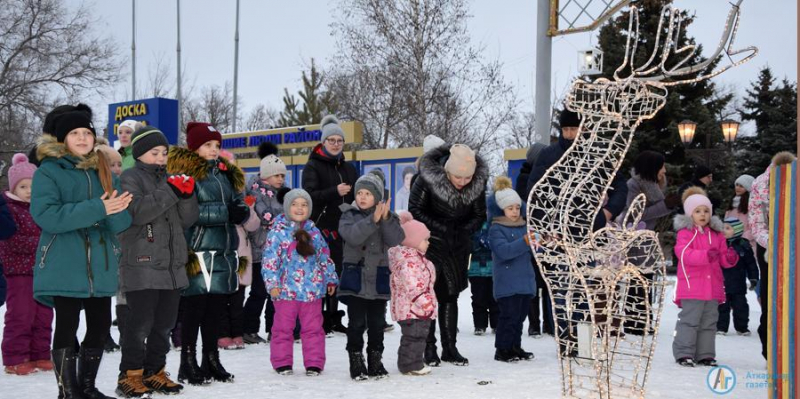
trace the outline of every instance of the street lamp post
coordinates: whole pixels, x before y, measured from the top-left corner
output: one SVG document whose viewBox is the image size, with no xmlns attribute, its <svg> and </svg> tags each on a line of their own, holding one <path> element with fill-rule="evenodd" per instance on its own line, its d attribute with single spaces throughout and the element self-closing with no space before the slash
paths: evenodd
<svg viewBox="0 0 800 399">
<path fill-rule="evenodd" d="M 695 149 L 688 148 L 693 141 L 695 135 L 697 124 L 689 120 L 684 120 L 678 124 L 678 129 L 680 138 L 683 144 L 687 147 L 686 154 L 697 161 L 705 163 L 709 168 L 713 169 L 718 165 L 726 162 L 733 143 L 737 135 L 740 123 L 732 120 L 724 120 L 720 124 L 724 139 L 727 146 L 722 148 L 715 148 L 711 146 L 711 134 L 705 134 L 705 148 Z"/>
</svg>

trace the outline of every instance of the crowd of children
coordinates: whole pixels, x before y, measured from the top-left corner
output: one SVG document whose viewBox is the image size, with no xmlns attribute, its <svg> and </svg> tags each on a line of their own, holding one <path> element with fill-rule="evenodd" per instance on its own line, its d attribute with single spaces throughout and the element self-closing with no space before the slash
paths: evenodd
<svg viewBox="0 0 800 399">
<path fill-rule="evenodd" d="M 386 302 L 402 331 L 396 368 L 405 375 L 424 375 L 440 363 L 435 348 L 435 319 L 443 317 L 444 360 L 463 365 L 469 364 L 455 349 L 455 293 L 438 302 L 436 287 L 447 292 L 460 286 L 460 277 L 427 258 L 429 244 L 446 246 L 468 240 L 446 241 L 441 237 L 451 226 L 427 225 L 412 215 L 421 205 L 418 176 L 408 176 L 412 212 L 393 213 L 384 175 L 378 168 L 348 183 L 353 173 L 341 157 L 344 135 L 335 118 L 328 118 L 321 144 L 314 151 L 319 175 L 309 191 L 286 187 L 287 168 L 273 144 L 260 147 L 260 173 L 248 181 L 229 153 L 221 149 L 222 134 L 208 123 L 188 122 L 186 147 L 171 146 L 159 128 L 125 120 L 119 128 L 120 152 L 97 140 L 88 106 L 62 106 L 51 112 L 37 148 L 38 169 L 23 153 L 13 156 L 8 190 L 2 194 L 5 238 L 0 243 L 0 259 L 9 288 L 1 354 L 6 373 L 22 375 L 55 369 L 60 397 L 106 398 L 94 385 L 111 325 L 111 296 L 117 296 L 121 357 L 116 394 L 125 397 L 146 397 L 153 393 L 178 394 L 184 387 L 170 378 L 166 363 L 171 334 L 179 336 L 181 357 L 177 381 L 194 385 L 235 381 L 221 362 L 219 349 L 241 349 L 247 344 L 269 343 L 271 366 L 280 375 L 293 374 L 293 342 L 301 340 L 305 375 L 322 374 L 326 361 L 326 332 L 346 331 L 351 380 L 384 379 L 390 374 L 383 363 Z M 674 299 L 681 309 L 672 348 L 676 362 L 682 366 L 716 365 L 715 338 L 728 332 L 731 310 L 736 333 L 749 336 L 746 288 L 754 289 L 760 277 L 747 222 L 748 194 L 754 178 L 745 175 L 737 179 L 736 196 L 724 222 L 713 216 L 713 206 L 704 190 L 693 186 L 683 192 L 683 213 L 675 217 L 678 275 Z M 522 348 L 523 324 L 540 291 L 532 259 L 533 234 L 527 230 L 523 201 L 507 177 L 498 177 L 487 200 L 476 195 L 479 206 L 467 205 L 472 243 L 466 276 L 472 289 L 474 335 L 495 334 L 495 359 L 506 363 L 535 358 Z M 458 192 L 485 166 L 468 147 L 439 145 L 430 156 L 443 157 L 437 165 Z M 339 174 L 339 183 L 325 187 L 326 167 Z M 336 301 L 346 304 L 348 327 L 342 327 Z M 75 337 L 84 311 L 87 332 L 81 342 Z M 541 337 L 537 317 L 528 334 Z M 202 333 L 200 365 L 197 359 L 198 333 Z"/>
</svg>

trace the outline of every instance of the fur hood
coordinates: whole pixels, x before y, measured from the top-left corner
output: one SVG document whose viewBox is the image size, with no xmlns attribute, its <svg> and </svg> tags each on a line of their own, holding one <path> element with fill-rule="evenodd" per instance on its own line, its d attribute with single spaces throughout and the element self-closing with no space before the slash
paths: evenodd
<svg viewBox="0 0 800 399">
<path fill-rule="evenodd" d="M 75 168 L 85 170 L 98 168 L 98 157 L 95 150 L 92 151 L 84 157 L 80 157 L 69 153 L 65 143 L 58 142 L 54 136 L 47 134 L 43 134 L 37 141 L 37 159 L 41 162 L 48 158 L 53 158 L 57 160 L 68 157 L 71 163 L 75 163 Z"/>
<path fill-rule="evenodd" d="M 694 223 L 690 216 L 682 214 L 679 214 L 674 217 L 673 225 L 676 232 L 685 229 L 690 229 L 694 228 Z M 712 216 L 709 226 L 713 230 L 722 233 L 725 226 L 720 218 L 716 216 Z"/>
<path fill-rule="evenodd" d="M 191 176 L 198 180 L 205 180 L 208 176 L 208 162 L 193 151 L 182 147 L 170 146 L 167 164 L 167 172 L 170 174 L 186 174 Z M 245 177 L 243 171 L 237 166 L 222 158 L 218 158 L 218 164 L 223 164 L 227 170 L 221 168 L 221 172 L 227 175 L 233 187 L 236 192 L 242 192 L 245 187 Z"/>
<path fill-rule="evenodd" d="M 457 190 L 447 179 L 447 174 L 444 168 L 445 163 L 450 154 L 449 148 L 445 146 L 441 146 L 430 151 L 422 156 L 419 161 L 419 175 L 431 189 L 431 193 L 440 200 L 455 206 L 467 206 L 476 200 L 485 200 L 486 185 L 488 177 L 488 167 L 482 157 L 476 155 L 476 169 L 472 180 L 466 187 L 461 190 Z"/>
</svg>

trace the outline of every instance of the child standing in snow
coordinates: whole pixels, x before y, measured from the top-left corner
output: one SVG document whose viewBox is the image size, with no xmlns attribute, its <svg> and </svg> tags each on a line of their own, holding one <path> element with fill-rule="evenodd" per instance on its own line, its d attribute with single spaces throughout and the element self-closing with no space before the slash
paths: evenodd
<svg viewBox="0 0 800 399">
<path fill-rule="evenodd" d="M 732 268 L 738 261 L 737 251 L 727 247 L 721 220 L 712 214 L 712 205 L 704 190 L 698 187 L 691 187 L 683 193 L 683 214 L 676 215 L 674 222 L 677 238 L 674 250 L 679 262 L 675 295 L 675 302 L 681 309 L 678 318 L 672 347 L 674 357 L 680 366 L 693 367 L 697 364 L 708 366 L 716 366 L 715 340 L 718 317 L 718 304 L 725 302 L 725 291 L 722 268 Z"/>
<path fill-rule="evenodd" d="M 506 177 L 498 177 L 495 182 L 495 199 L 499 208 L 503 210 L 504 215 L 493 218 L 489 233 L 489 240 L 492 251 L 493 263 L 494 295 L 500 311 L 495 342 L 496 351 L 495 360 L 506 362 L 515 362 L 519 360 L 530 360 L 534 357 L 533 353 L 524 351 L 521 346 L 523 323 L 527 316 L 531 300 L 536 291 L 535 275 L 531 263 L 532 252 L 530 247 L 531 233 L 527 232 L 526 222 L 521 215 L 521 199 L 512 187 L 510 179 Z"/>
<path fill-rule="evenodd" d="M 754 290 L 758 282 L 759 276 L 758 266 L 750 242 L 743 236 L 744 226 L 742 221 L 735 217 L 724 219 L 724 234 L 727 239 L 728 246 L 739 254 L 739 260 L 734 267 L 724 269 L 723 271 L 726 299 L 725 303 L 719 304 L 719 319 L 717 325 L 717 334 L 726 335 L 730 322 L 730 315 L 732 310 L 734 328 L 739 335 L 749 336 L 751 333 L 748 328 L 749 320 L 749 307 L 746 296 L 747 292 L 747 281 L 750 281 L 750 290 Z"/>
<path fill-rule="evenodd" d="M 415 221 L 409 212 L 403 211 L 399 216 L 405 238 L 400 245 L 389 249 L 389 254 L 391 277 L 391 316 L 401 327 L 402 335 L 398 355 L 398 368 L 401 373 L 412 375 L 424 375 L 430 373 L 431 368 L 425 365 L 423 357 L 431 321 L 435 319 L 437 314 L 437 304 L 434 291 L 435 267 L 425 256 L 429 244 L 430 232 L 426 226 L 419 221 Z"/>
<path fill-rule="evenodd" d="M 480 230 L 473 234 L 473 244 L 468 276 L 471 293 L 473 315 L 474 335 L 484 335 L 488 327 L 496 331 L 499 311 L 493 295 L 492 262 L 492 254 L 489 242 L 489 223 L 485 221 Z"/>
<path fill-rule="evenodd" d="M 268 235 L 262 261 L 262 274 L 265 285 L 275 304 L 275 317 L 270 344 L 270 362 L 279 375 L 292 375 L 293 355 L 293 332 L 296 320 L 300 320 L 304 362 L 307 376 L 318 376 L 325 366 L 325 335 L 322 325 L 321 302 L 326 293 L 333 296 L 338 280 L 327 244 L 320 232 L 309 219 L 313 205 L 310 195 L 303 189 L 295 189 L 288 192 L 283 199 L 284 213 L 276 218 Z"/>
<path fill-rule="evenodd" d="M 7 202 L 9 211 L 17 227 L 16 233 L 7 240 L 0 241 L 0 258 L 8 285 L 7 298 L 7 307 L 3 331 L 2 348 L 3 363 L 7 374 L 25 375 L 39 370 L 50 371 L 53 367 L 50 357 L 50 340 L 52 328 L 53 309 L 35 301 L 33 295 L 33 273 L 38 241 L 41 231 L 34 222 L 30 212 L 31 184 L 36 167 L 28 161 L 27 155 L 19 153 L 13 156 L 12 165 L 8 172 L 9 190 L 3 194 Z"/>
</svg>

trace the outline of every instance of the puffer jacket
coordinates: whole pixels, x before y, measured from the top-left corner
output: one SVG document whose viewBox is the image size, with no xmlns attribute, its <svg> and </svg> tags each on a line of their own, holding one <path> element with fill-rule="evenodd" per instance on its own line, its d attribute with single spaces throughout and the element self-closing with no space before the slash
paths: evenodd
<svg viewBox="0 0 800 399">
<path fill-rule="evenodd" d="M 189 257 L 184 231 L 197 221 L 199 212 L 196 195 L 186 199 L 179 198 L 169 186 L 165 166 L 151 165 L 136 161 L 135 166 L 127 170 L 121 175 L 122 189 L 132 194 L 133 198 L 128 210 L 132 218 L 132 226 L 119 236 L 123 251 L 120 263 L 120 291 L 127 292 L 149 289 L 164 290 L 184 289 L 189 285 L 185 267 Z"/>
<path fill-rule="evenodd" d="M 261 224 L 255 212 L 254 207 L 250 207 L 250 216 L 245 223 L 236 226 L 237 233 L 239 241 L 239 245 L 237 251 L 240 260 L 244 259 L 246 263 L 245 269 L 238 272 L 238 280 L 240 285 L 249 287 L 252 283 L 252 266 L 255 259 L 254 256 L 258 256 L 260 262 L 262 252 L 256 252 L 252 246 L 250 241 L 248 235 L 259 229 Z"/>
<path fill-rule="evenodd" d="M 468 277 L 492 277 L 492 252 L 489 243 L 489 230 L 490 224 L 486 221 L 479 231 L 473 234 L 472 241 L 472 250 Z"/>
<path fill-rule="evenodd" d="M 745 295 L 747 292 L 747 280 L 757 280 L 760 278 L 759 271 L 755 256 L 749 241 L 741 237 L 728 240 L 728 244 L 731 249 L 735 250 L 739 257 L 738 261 L 734 267 L 724 269 L 723 271 L 726 294 L 733 295 Z"/>
<path fill-rule="evenodd" d="M 41 229 L 37 226 L 32 217 L 30 211 L 30 203 L 24 201 L 9 192 L 5 192 L 2 196 L 6 199 L 8 208 L 16 226 L 16 233 L 7 240 L 0 241 L 0 262 L 4 276 L 33 275 L 33 268 L 36 256 L 38 242 L 41 234 Z"/>
<path fill-rule="evenodd" d="M 715 300 L 719 303 L 724 303 L 726 299 L 722 268 L 731 268 L 739 261 L 735 250 L 727 247 L 726 239 L 722 233 L 723 225 L 721 220 L 717 217 L 713 217 L 708 227 L 702 229 L 694 225 L 690 216 L 680 214 L 675 216 L 674 227 L 678 232 L 674 251 L 678 260 L 677 281 L 674 296 L 674 301 L 679 307 L 683 299 L 710 300 Z M 713 248 L 719 251 L 719 257 L 713 261 L 709 259 L 709 251 Z"/>
<path fill-rule="evenodd" d="M 253 254 L 259 255 L 263 253 L 268 231 L 274 219 L 283 212 L 283 206 L 277 200 L 277 190 L 261 181 L 260 177 L 257 175 L 251 178 L 247 185 L 247 194 L 255 198 L 254 210 L 260 222 L 260 227 L 252 231 L 248 234 Z M 260 262 L 260 256 L 259 259 L 254 259 L 255 262 Z"/>
<path fill-rule="evenodd" d="M 229 294 L 238 290 L 238 282 L 237 271 L 246 269 L 246 260 L 238 258 L 236 251 L 238 247 L 238 236 L 235 226 L 230 220 L 228 206 L 248 208 L 243 199 L 244 175 L 241 169 L 223 158 L 217 160 L 207 161 L 194 152 L 182 147 L 171 147 L 166 170 L 171 174 L 184 174 L 194 177 L 196 194 L 199 208 L 199 219 L 185 233 L 189 251 L 189 259 L 187 265 L 187 273 L 189 277 L 189 287 L 183 291 L 183 296 L 190 296 L 208 294 Z"/>
<path fill-rule="evenodd" d="M 400 245 L 389 249 L 389 265 L 391 273 L 391 314 L 393 320 L 398 321 L 413 319 L 419 319 L 428 320 L 436 318 L 438 305 L 434 291 L 434 286 L 436 277 L 434 265 L 422 254 L 416 249 Z"/>
<path fill-rule="evenodd" d="M 436 265 L 437 278 L 436 293 L 440 301 L 447 297 L 452 298 L 468 287 L 468 278 L 467 274 L 472 234 L 479 230 L 486 218 L 485 188 L 488 177 L 488 167 L 480 156 L 476 156 L 477 166 L 472 181 L 460 191 L 448 180 L 444 166 L 450 154 L 448 147 L 442 146 L 428 152 L 419 159 L 419 176 L 413 180 L 408 209 L 415 219 L 425 224 L 431 231 L 430 246 L 425 256 Z"/>
<path fill-rule="evenodd" d="M 306 220 L 301 227 L 295 222 L 286 219 L 285 215 L 281 214 L 275 220 L 268 234 L 262 261 L 262 274 L 268 294 L 274 288 L 280 289 L 279 300 L 287 300 L 309 302 L 324 298 L 328 286 L 334 286 L 338 284 L 338 279 L 333 262 L 329 255 L 329 250 L 326 242 L 319 231 L 310 220 Z M 293 236 L 299 227 L 308 232 L 312 239 L 312 243 L 316 251 L 313 256 L 305 257 L 300 255 L 296 249 L 297 243 Z"/>
<path fill-rule="evenodd" d="M 346 162 L 343 155 L 333 158 L 324 153 L 322 149 L 322 144 L 318 144 L 311 152 L 302 174 L 302 188 L 308 192 L 314 204 L 311 217 L 318 229 L 328 236 L 328 241 L 338 241 L 337 234 L 333 234 L 338 228 L 341 215 L 339 205 L 352 203 L 355 198 L 354 189 L 344 196 L 340 196 L 337 190 L 338 184 L 345 183 L 353 187 L 359 175 L 352 163 Z"/>
<path fill-rule="evenodd" d="M 770 196 L 769 192 L 770 178 L 770 173 L 773 167 L 769 166 L 766 171 L 755 179 L 751 187 L 750 197 L 748 207 L 749 226 L 753 236 L 758 245 L 764 248 L 768 248 L 769 242 L 769 210 Z"/>
<path fill-rule="evenodd" d="M 535 295 L 537 289 L 534 270 L 531 266 L 532 251 L 524 239 L 527 229 L 524 219 L 512 223 L 506 216 L 495 217 L 489 230 L 489 239 L 492 250 L 493 266 L 493 287 L 494 297 L 498 299 L 515 295 Z"/>
<path fill-rule="evenodd" d="M 9 210 L 4 196 L 0 196 L 0 240 L 4 240 L 9 238 L 16 233 L 16 225 L 12 216 Z"/>
<path fill-rule="evenodd" d="M 53 296 L 60 296 L 82 298 L 115 296 L 118 286 L 118 262 L 121 255 L 121 247 L 116 236 L 130 226 L 131 218 L 127 210 L 108 216 L 100 198 L 104 193 L 97 171 L 98 157 L 94 151 L 83 158 L 68 154 L 64 143 L 58 143 L 53 136 L 43 135 L 39 142 L 37 155 L 41 162 L 40 166 L 34 174 L 32 187 L 31 216 L 43 231 L 39 240 L 34 269 L 34 298 L 41 303 L 53 307 Z M 118 178 L 113 176 L 113 185 L 118 192 L 122 192 Z"/>
<path fill-rule="evenodd" d="M 363 211 L 354 204 L 346 204 L 339 206 L 342 213 L 338 230 L 345 242 L 343 264 L 342 281 L 338 291 L 338 297 L 354 296 L 365 299 L 377 299 L 388 300 L 390 296 L 389 262 L 387 252 L 389 248 L 399 245 L 405 238 L 398 216 L 391 212 L 388 220 L 381 219 L 378 223 L 374 222 L 373 216 L 374 208 L 369 211 Z"/>
</svg>

